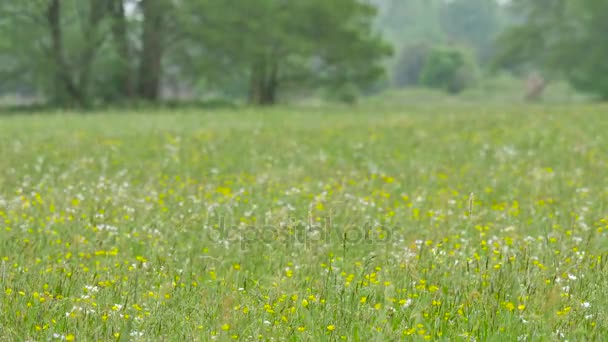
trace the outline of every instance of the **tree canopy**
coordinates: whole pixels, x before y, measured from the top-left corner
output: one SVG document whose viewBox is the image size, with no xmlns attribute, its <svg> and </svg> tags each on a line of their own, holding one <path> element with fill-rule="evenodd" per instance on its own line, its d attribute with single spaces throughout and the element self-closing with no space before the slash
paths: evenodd
<svg viewBox="0 0 608 342">
<path fill-rule="evenodd" d="M 608 2 L 601 0 L 572 1 L 566 0 L 513 0 L 511 5 L 520 22 L 507 30 L 499 39 L 501 51 L 496 60 L 497 65 L 510 67 L 527 66 L 541 70 L 550 78 L 565 78 L 579 90 L 596 94 L 604 99 L 608 99 L 608 63 L 608 46 L 605 39 L 605 34 L 608 30 L 608 21 L 604 18 L 608 10 Z"/>
<path fill-rule="evenodd" d="M 61 104 L 86 105 L 96 102 L 109 102 L 135 99 L 156 100 L 161 92 L 163 78 L 178 74 L 182 82 L 205 83 L 208 91 L 223 92 L 238 88 L 233 93 L 246 95 L 251 104 L 274 104 L 281 92 L 323 88 L 335 89 L 351 84 L 365 90 L 383 75 L 382 59 L 392 51 L 373 30 L 375 7 L 358 0 L 303 0 L 286 2 L 282 0 L 189 0 L 185 1 L 157 0 L 32 0 L 0 3 L 0 59 L 7 61 L 0 70 L 3 78 L 27 84 L 50 100 Z"/>
</svg>

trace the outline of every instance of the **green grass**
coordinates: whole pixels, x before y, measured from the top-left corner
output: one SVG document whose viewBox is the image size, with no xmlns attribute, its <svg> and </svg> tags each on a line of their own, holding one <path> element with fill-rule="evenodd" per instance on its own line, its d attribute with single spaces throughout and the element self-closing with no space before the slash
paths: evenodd
<svg viewBox="0 0 608 342">
<path fill-rule="evenodd" d="M 0 117 L 0 336 L 7 340 L 145 341 L 238 340 L 384 341 L 393 340 L 601 340 L 608 328 L 608 106 L 594 105 L 559 107 L 521 106 L 426 105 L 395 110 L 363 105 L 357 108 L 240 110 L 208 112 L 100 113 L 95 114 L 59 113 Z"/>
</svg>

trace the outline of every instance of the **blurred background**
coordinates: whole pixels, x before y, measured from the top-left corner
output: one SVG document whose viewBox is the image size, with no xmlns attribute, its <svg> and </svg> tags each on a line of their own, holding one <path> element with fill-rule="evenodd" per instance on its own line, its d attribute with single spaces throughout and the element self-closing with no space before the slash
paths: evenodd
<svg viewBox="0 0 608 342">
<path fill-rule="evenodd" d="M 226 105 L 270 105 L 278 103 L 317 105 L 329 102 L 355 103 L 364 100 L 402 104 L 427 101 L 515 102 L 538 101 L 565 103 L 608 99 L 608 22 L 604 19 L 608 9 L 607 0 L 215 0 L 0 0 L 0 104 L 4 106 L 83 107 L 177 104 Z"/>
</svg>

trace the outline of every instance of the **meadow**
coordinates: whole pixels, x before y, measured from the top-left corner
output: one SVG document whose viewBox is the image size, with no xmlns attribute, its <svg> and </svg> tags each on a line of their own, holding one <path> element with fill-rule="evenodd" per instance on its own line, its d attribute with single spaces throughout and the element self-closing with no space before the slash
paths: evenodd
<svg viewBox="0 0 608 342">
<path fill-rule="evenodd" d="M 403 340 L 474 341 L 603 340 L 608 332 L 608 107 L 602 105 L 422 105 L 393 108 L 379 106 L 218 110 L 181 110 L 84 113 L 60 112 L 0 117 L 0 336 L 6 341 L 207 341 L 248 340 L 299 341 L 386 341 Z"/>
</svg>

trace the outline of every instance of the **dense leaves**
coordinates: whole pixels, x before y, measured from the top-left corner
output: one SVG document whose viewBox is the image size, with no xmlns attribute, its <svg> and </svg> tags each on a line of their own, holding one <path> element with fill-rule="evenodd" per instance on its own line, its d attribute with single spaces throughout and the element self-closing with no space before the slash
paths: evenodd
<svg viewBox="0 0 608 342">
<path fill-rule="evenodd" d="M 278 0 L 239 1 L 235 0 L 193 0 L 177 2 L 166 0 L 144 0 L 136 2 L 127 0 L 43 0 L 0 4 L 0 10 L 10 15 L 0 17 L 0 28 L 3 39 L 0 43 L 0 57 L 10 62 L 4 64 L 3 76 L 25 83 L 49 99 L 63 105 L 70 104 L 85 106 L 95 102 L 112 102 L 128 99 L 157 100 L 173 78 L 181 85 L 207 84 L 205 91 L 233 95 L 248 94 L 249 101 L 256 104 L 271 104 L 277 101 L 280 89 L 298 90 L 316 88 L 340 89 L 349 84 L 362 89 L 374 83 L 384 72 L 380 61 L 392 51 L 371 29 L 376 7 L 354 0 L 285 2 Z"/>
<path fill-rule="evenodd" d="M 501 52 L 497 59 L 498 65 L 511 67 L 525 65 L 541 69 L 551 78 L 564 77 L 580 90 L 596 94 L 608 100 L 608 82 L 606 77 L 608 66 L 605 62 L 608 58 L 608 46 L 605 40 L 605 34 L 608 30 L 608 23 L 605 19 L 605 13 L 608 13 L 608 2 L 602 0 L 568 1 L 563 0 L 557 1 L 523 1 L 513 1 L 513 9 L 520 17 L 521 23 L 507 30 L 500 38 Z"/>
<path fill-rule="evenodd" d="M 475 81 L 475 69 L 473 64 L 462 50 L 451 48 L 436 48 L 431 51 L 425 64 L 420 76 L 420 82 L 425 85 L 430 87 L 442 89 L 450 93 L 459 93 Z"/>
</svg>

